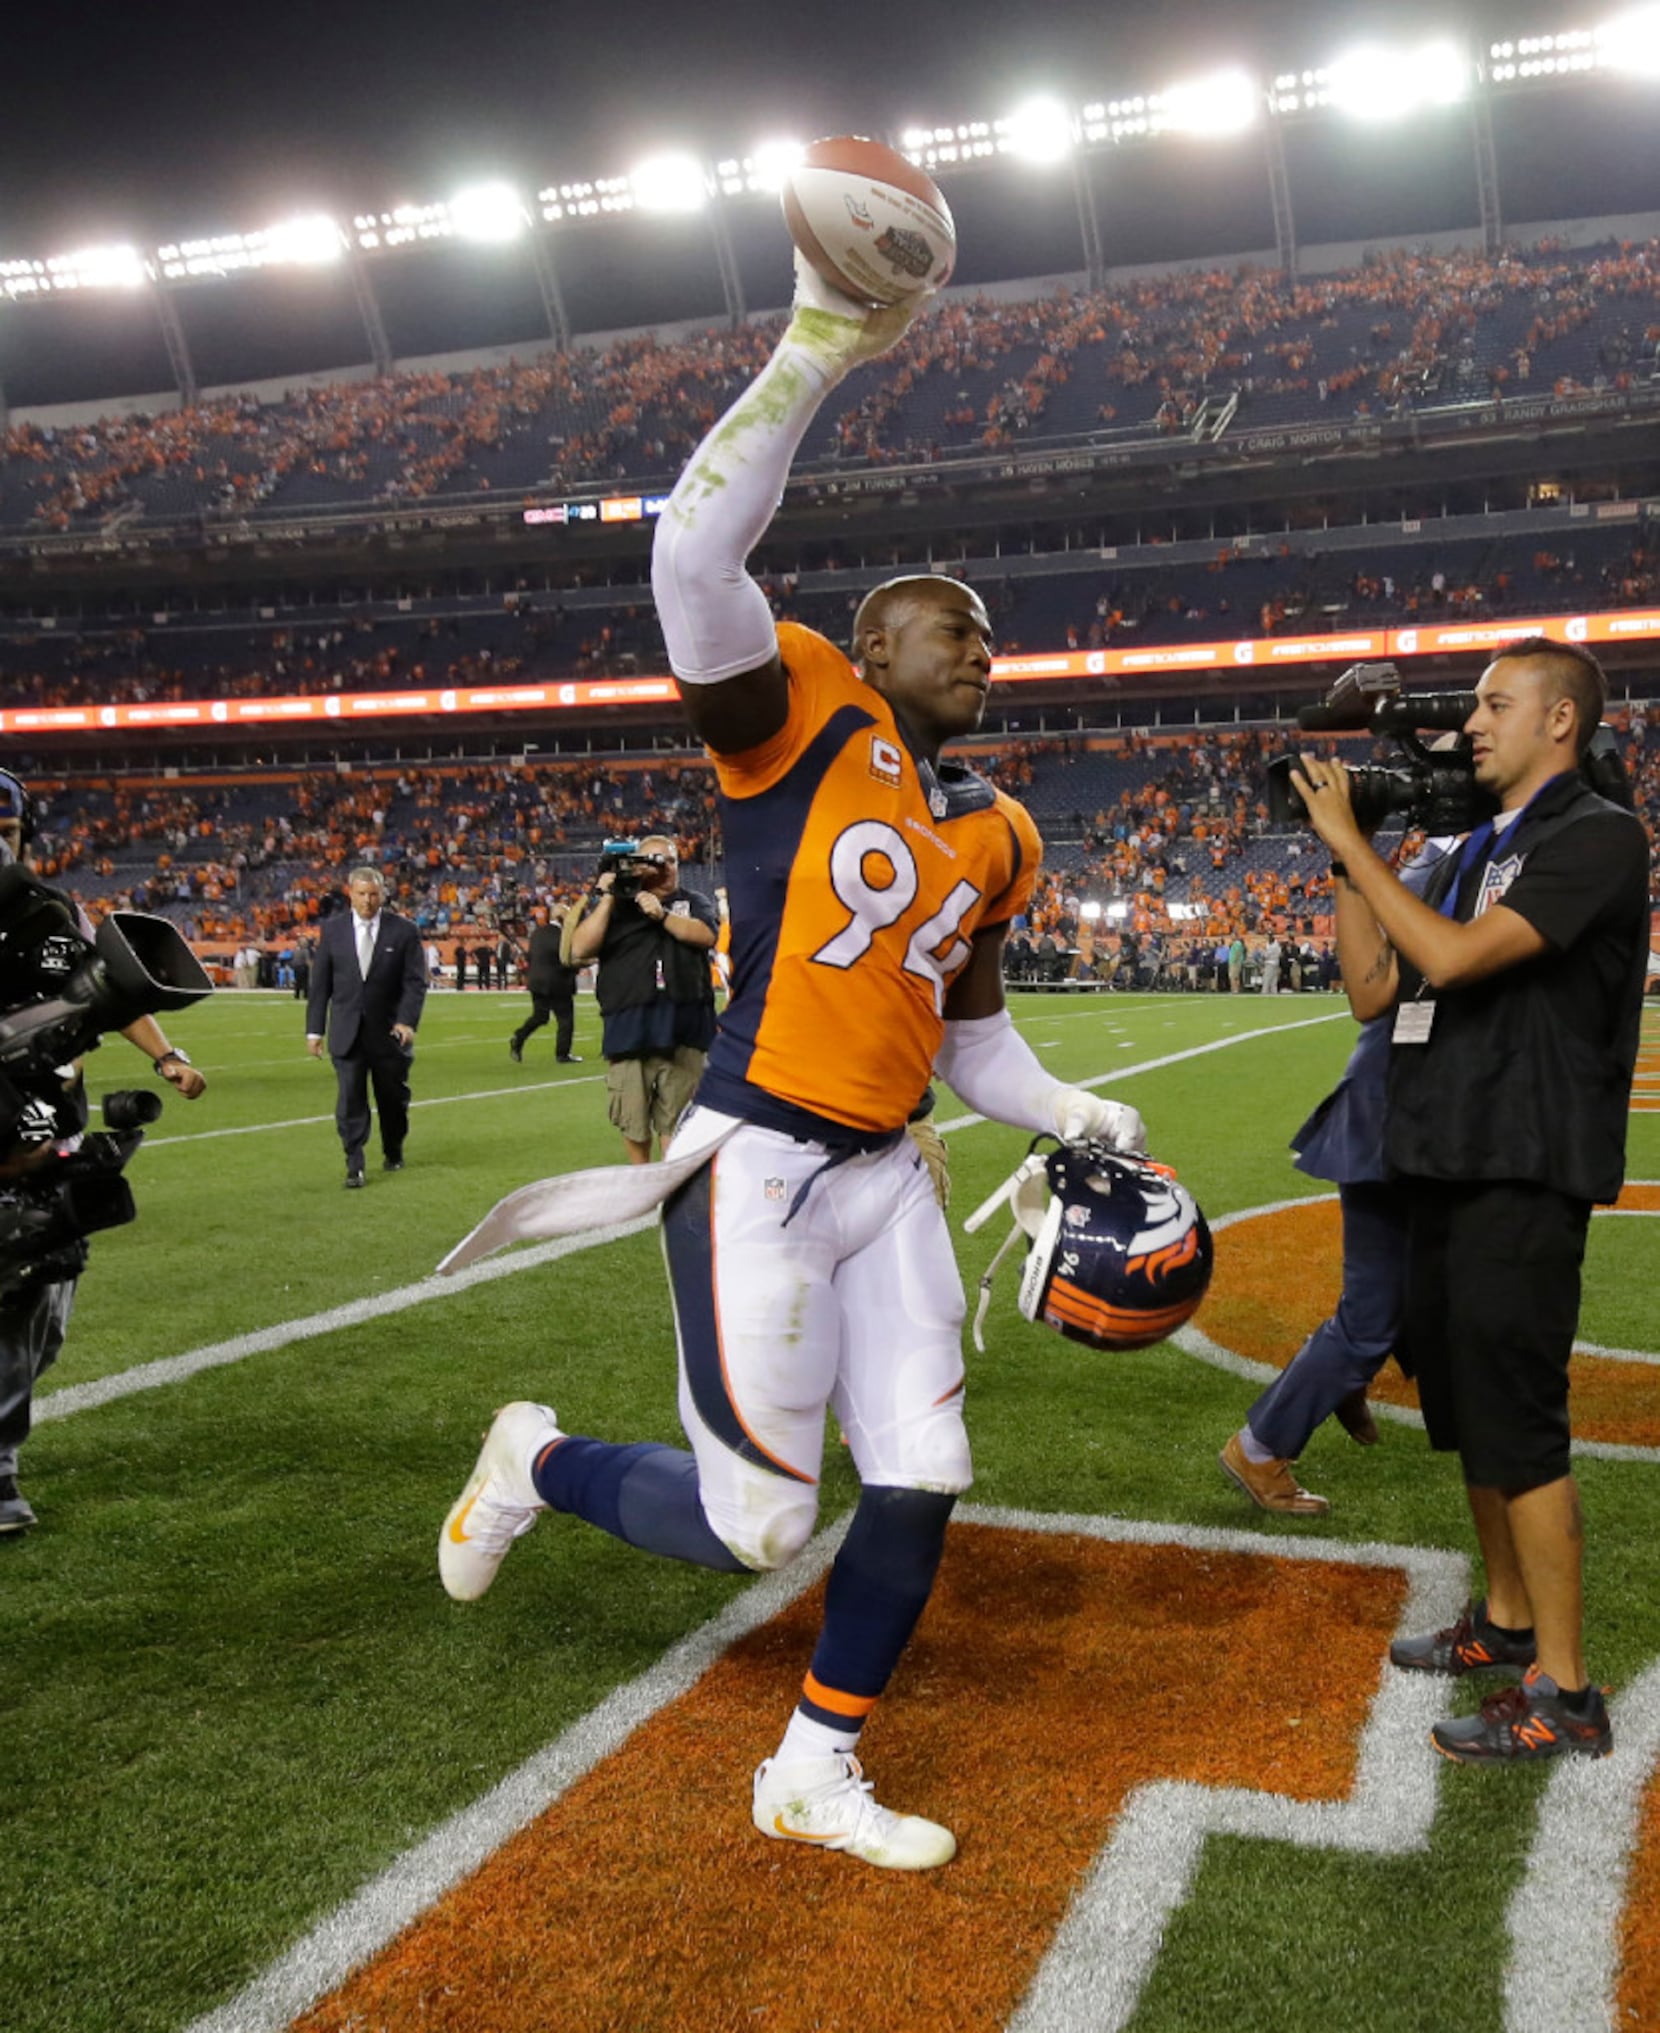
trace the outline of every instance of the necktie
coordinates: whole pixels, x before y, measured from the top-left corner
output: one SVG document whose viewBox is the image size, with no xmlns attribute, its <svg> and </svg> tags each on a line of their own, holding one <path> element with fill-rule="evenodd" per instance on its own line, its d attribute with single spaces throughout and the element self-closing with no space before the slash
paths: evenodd
<svg viewBox="0 0 1660 2033">
<path fill-rule="evenodd" d="M 359 921 L 357 934 L 358 952 L 361 976 L 366 980 L 371 964 L 373 952 L 373 936 L 372 921 Z"/>
</svg>

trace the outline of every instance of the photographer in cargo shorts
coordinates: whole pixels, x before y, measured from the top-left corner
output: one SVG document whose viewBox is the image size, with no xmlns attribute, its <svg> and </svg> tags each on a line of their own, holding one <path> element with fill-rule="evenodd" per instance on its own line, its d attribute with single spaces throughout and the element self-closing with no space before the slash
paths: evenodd
<svg viewBox="0 0 1660 2033">
<path fill-rule="evenodd" d="M 1532 637 L 1504 649 L 1483 673 L 1468 722 L 1476 779 L 1500 809 L 1441 864 L 1422 901 L 1407 892 L 1363 839 L 1342 764 L 1307 756 L 1294 781 L 1335 860 L 1338 952 L 1356 1016 L 1392 1018 L 1384 1156 L 1408 1203 L 1406 1331 L 1431 1446 L 1459 1454 L 1486 1575 L 1486 1594 L 1447 1630 L 1396 1642 L 1390 1654 L 1397 1667 L 1459 1674 L 1499 1667 L 1526 1669 L 1526 1679 L 1431 1732 L 1436 1749 L 1457 1762 L 1510 1762 L 1565 1753 L 1604 1756 L 1613 1744 L 1607 1709 L 1581 1655 L 1583 1519 L 1571 1466 L 1568 1384 L 1590 1207 L 1619 1193 L 1648 941 L 1648 841 L 1635 815 L 1594 792 L 1579 766 L 1599 725 L 1607 691 L 1598 661 L 1580 648 Z"/>
<path fill-rule="evenodd" d="M 650 1162 L 653 1135 L 663 1144 L 693 1096 L 716 1025 L 709 959 L 719 932 L 715 906 L 679 886 L 678 849 L 666 836 L 651 836 L 636 843 L 607 843 L 597 881 L 579 916 L 568 917 L 562 954 L 573 967 L 596 961 L 596 992 L 602 1020 L 610 1119 L 622 1135 L 631 1163 Z"/>
</svg>

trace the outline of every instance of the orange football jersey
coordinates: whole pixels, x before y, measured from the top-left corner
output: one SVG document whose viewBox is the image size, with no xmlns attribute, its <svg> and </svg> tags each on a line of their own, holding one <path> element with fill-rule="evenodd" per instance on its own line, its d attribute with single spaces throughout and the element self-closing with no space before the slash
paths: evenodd
<svg viewBox="0 0 1660 2033">
<path fill-rule="evenodd" d="M 945 993 L 978 928 L 1005 922 L 1027 907 L 1041 855 L 1041 840 L 1026 809 L 971 772 L 947 761 L 937 770 L 911 756 L 888 704 L 829 641 L 805 627 L 782 623 L 777 634 L 789 682 L 789 718 L 772 740 L 740 755 L 717 756 L 732 931 L 733 993 L 710 1056 L 704 1097 L 713 1107 L 732 1107 L 735 1081 L 838 1124 L 876 1132 L 902 1125 L 926 1088 L 943 1034 Z"/>
</svg>

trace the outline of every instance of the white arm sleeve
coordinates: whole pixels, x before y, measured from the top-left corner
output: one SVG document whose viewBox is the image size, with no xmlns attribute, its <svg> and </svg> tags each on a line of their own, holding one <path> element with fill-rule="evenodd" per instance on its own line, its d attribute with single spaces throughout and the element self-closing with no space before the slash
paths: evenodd
<svg viewBox="0 0 1660 2033">
<path fill-rule="evenodd" d="M 1016 1030 L 1008 1010 L 983 1018 L 948 1022 L 935 1065 L 940 1076 L 978 1113 L 1018 1128 L 1053 1134 L 1065 1142 L 1100 1140 L 1122 1153 L 1145 1151 L 1146 1129 L 1137 1110 L 1059 1081 L 1047 1072 Z"/>
<path fill-rule="evenodd" d="M 775 514 L 796 449 L 833 378 L 793 337 L 793 324 L 762 373 L 709 433 L 682 474 L 659 521 L 651 554 L 653 591 L 672 670 L 681 683 L 713 684 L 768 664 L 778 651 L 775 624 L 767 599 L 745 569 L 745 560 Z"/>
<path fill-rule="evenodd" d="M 918 297 L 879 311 L 856 305 L 820 283 L 798 258 L 796 311 L 768 365 L 705 437 L 679 480 L 657 525 L 652 561 L 653 591 L 672 670 L 681 683 L 714 684 L 769 664 L 777 650 L 775 625 L 767 600 L 745 569 L 745 561 L 776 512 L 795 453 L 824 395 L 853 367 L 884 352 L 902 335 L 921 301 Z"/>
<path fill-rule="evenodd" d="M 1067 1090 L 1042 1065 L 1016 1029 L 1009 1011 L 1005 1010 L 984 1018 L 947 1022 L 935 1065 L 940 1076 L 973 1110 L 994 1120 L 1036 1132 L 1055 1132 L 1052 1105 L 1055 1096 Z"/>
</svg>

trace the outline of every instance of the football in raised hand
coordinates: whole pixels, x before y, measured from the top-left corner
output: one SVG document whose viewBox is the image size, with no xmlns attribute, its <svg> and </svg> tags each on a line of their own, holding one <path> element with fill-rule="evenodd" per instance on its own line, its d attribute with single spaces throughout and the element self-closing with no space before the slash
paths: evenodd
<svg viewBox="0 0 1660 2033">
<path fill-rule="evenodd" d="M 785 219 L 794 242 L 813 269 L 828 285 L 864 305 L 891 305 L 915 293 L 940 289 L 949 281 L 955 262 L 956 234 L 949 206 L 930 176 L 883 143 L 857 137 L 833 137 L 812 143 L 784 182 L 782 196 Z"/>
</svg>

